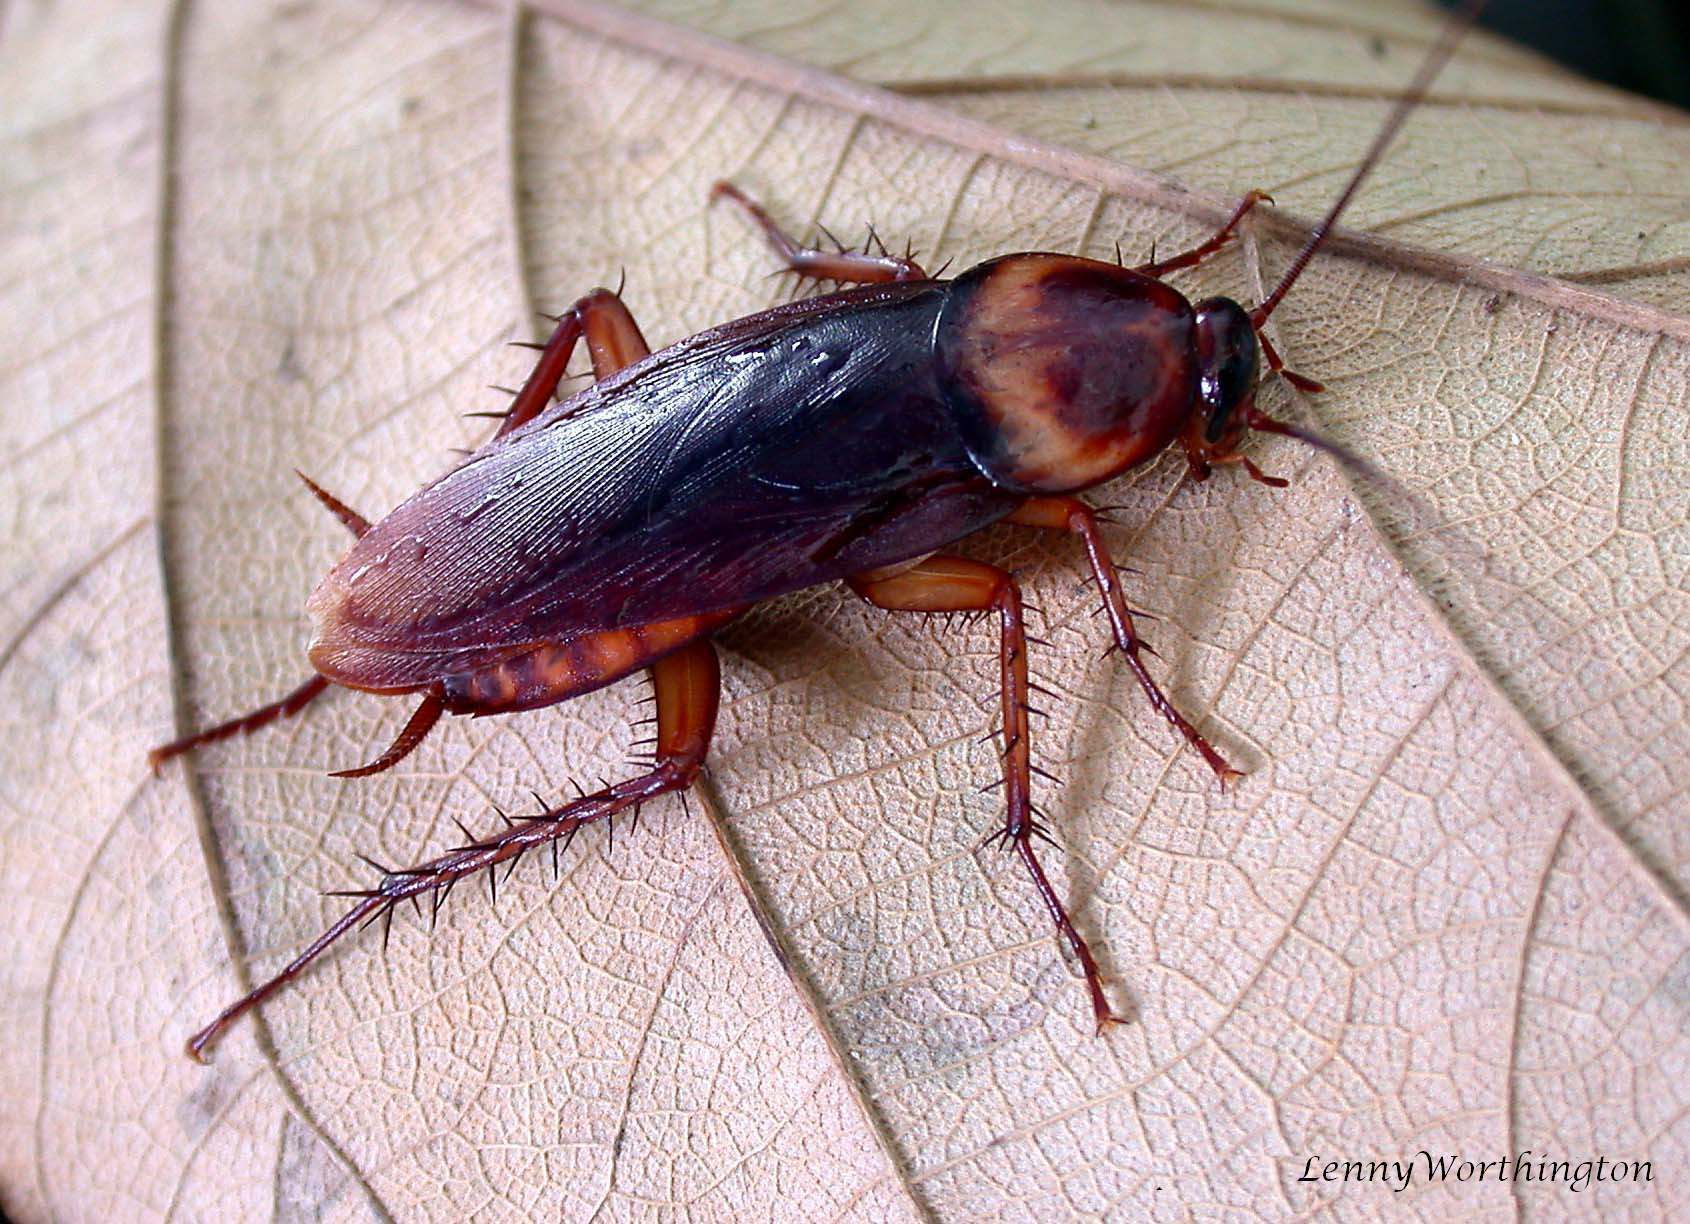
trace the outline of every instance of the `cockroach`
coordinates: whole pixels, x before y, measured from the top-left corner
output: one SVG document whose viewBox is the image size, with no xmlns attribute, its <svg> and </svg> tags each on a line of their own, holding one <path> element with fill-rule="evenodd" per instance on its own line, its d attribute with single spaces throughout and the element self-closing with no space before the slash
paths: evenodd
<svg viewBox="0 0 1690 1224">
<path fill-rule="evenodd" d="M 490 441 L 374 524 L 307 478 L 307 487 L 356 539 L 310 595 L 312 678 L 277 702 L 152 750 L 151 764 L 299 712 L 332 685 L 384 695 L 421 694 L 414 713 L 386 752 L 335 777 L 363 777 L 392 767 L 418 746 L 443 714 L 486 716 L 551 706 L 647 669 L 655 689 L 655 746 L 649 770 L 542 810 L 416 866 L 382 873 L 344 915 L 273 976 L 188 1039 L 187 1052 L 200 1061 L 232 1022 L 270 997 L 355 926 L 390 917 L 399 902 L 427 897 L 435 911 L 456 882 L 692 784 L 705 762 L 719 699 L 719 663 L 711 635 L 757 603 L 836 579 L 880 609 L 994 615 L 1000 623 L 1001 752 L 1006 819 L 997 838 L 1016 853 L 1083 976 L 1097 1030 L 1125 1020 L 1110 1003 L 1096 959 L 1040 864 L 1036 841 L 1053 839 L 1032 805 L 1028 643 L 1021 590 L 1008 571 L 941 550 L 996 522 L 1069 532 L 1081 540 L 1117 649 L 1155 710 L 1226 786 L 1240 776 L 1157 686 L 1096 512 L 1077 496 L 1179 445 L 1196 480 L 1227 464 L 1278 487 L 1240 448 L 1250 430 L 1288 435 L 1370 470 L 1321 436 L 1264 414 L 1255 404 L 1262 368 L 1309 393 L 1320 385 L 1287 370 L 1261 328 L 1301 275 L 1477 13 L 1475 2 L 1445 30 L 1348 182 L 1268 296 L 1251 310 L 1224 296 L 1191 302 L 1162 278 L 1220 252 L 1266 196 L 1252 191 L 1210 238 L 1183 253 L 1131 267 L 1048 251 L 999 255 L 948 279 L 928 275 L 911 255 L 802 246 L 736 185 L 718 182 L 711 196 L 741 208 L 793 274 L 853 285 L 726 323 L 652 354 L 619 294 L 598 288 L 565 311 Z M 556 398 L 572 354 L 585 341 L 596 381 L 568 398 Z"/>
</svg>

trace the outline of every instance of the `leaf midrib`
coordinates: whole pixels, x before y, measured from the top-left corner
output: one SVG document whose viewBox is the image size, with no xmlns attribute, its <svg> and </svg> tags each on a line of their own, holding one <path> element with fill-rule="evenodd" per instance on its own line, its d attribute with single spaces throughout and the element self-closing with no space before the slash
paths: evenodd
<svg viewBox="0 0 1690 1224">
<path fill-rule="evenodd" d="M 975 120 L 881 86 L 866 84 L 693 29 L 592 0 L 528 0 L 530 10 L 650 53 L 721 73 L 725 77 L 827 105 L 919 135 L 1188 217 L 1195 222 L 1218 227 L 1236 203 L 1194 190 L 1171 177 Z M 1323 249 L 1326 257 L 1345 257 L 1439 280 L 1511 294 L 1564 312 L 1690 343 L 1690 317 L 1607 293 L 1565 279 L 1476 258 L 1453 255 L 1339 227 Z M 1312 233 L 1313 221 L 1271 208 L 1256 212 L 1256 231 L 1295 245 Z M 497 0 L 468 0 L 490 8 Z"/>
<path fill-rule="evenodd" d="M 175 232 L 183 54 L 190 0 L 172 0 L 162 25 L 157 88 L 158 138 L 155 216 L 151 374 L 154 415 L 154 504 L 152 518 L 157 546 L 167 670 L 170 677 L 173 735 L 180 735 L 188 724 L 188 699 L 182 647 L 184 632 L 176 591 L 171 505 L 168 438 L 173 400 L 171 376 L 173 335 L 171 313 L 175 267 Z M 244 943 L 234 911 L 222 849 L 192 759 L 183 764 L 182 782 L 195 835 L 200 846 L 219 927 L 239 989 L 246 990 L 251 984 Z M 385 1221 L 393 1217 L 361 1169 L 319 1123 L 284 1068 L 264 1016 L 254 1016 L 255 1040 L 262 1062 L 276 1082 L 287 1110 L 309 1131 L 363 1193 L 374 1216 Z"/>
</svg>

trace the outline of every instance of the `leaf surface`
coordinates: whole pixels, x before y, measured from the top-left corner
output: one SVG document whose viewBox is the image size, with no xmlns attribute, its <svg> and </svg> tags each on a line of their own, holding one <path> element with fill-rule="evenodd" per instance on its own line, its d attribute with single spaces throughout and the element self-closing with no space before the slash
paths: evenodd
<svg viewBox="0 0 1690 1224">
<path fill-rule="evenodd" d="M 907 236 L 932 264 L 1022 249 L 1168 251 L 1196 239 L 1246 187 L 1270 189 L 1286 212 L 1180 287 L 1257 297 L 1353 163 L 1436 28 L 1419 7 L 1282 0 L 1239 11 L 1148 3 L 819 4 L 648 2 L 645 13 L 551 0 L 527 17 L 443 3 L 191 6 L 109 2 L 75 10 L 8 9 L 0 39 L 0 362 L 8 523 L 0 660 L 5 712 L 0 1003 L 0 1196 L 13 1218 L 619 1216 L 949 1218 L 1220 1213 L 1668 1212 L 1686 1164 L 1688 659 L 1690 130 L 1682 116 L 1576 81 L 1488 39 L 1468 42 L 1351 217 L 1369 236 L 1335 243 L 1274 320 L 1279 348 L 1331 391 L 1294 406 L 1402 480 L 1409 498 L 1379 497 L 1287 442 L 1256 449 L 1293 487 L 1184 482 L 1168 460 L 1102 491 L 1170 690 L 1251 777 L 1223 796 L 1109 662 L 1068 542 L 994 531 L 970 550 L 1019 569 L 1050 624 L 1034 677 L 1056 693 L 1036 742 L 1063 851 L 1048 858 L 1137 1023 L 1100 1041 L 1025 878 L 982 839 L 993 830 L 993 636 L 883 615 L 824 590 L 768 605 L 725 636 L 727 687 L 711 785 L 561 859 L 502 880 L 496 913 L 461 889 L 433 936 L 411 919 L 348 946 L 229 1039 L 209 1071 L 180 1057 L 185 1034 L 304 945 L 337 910 L 319 891 L 368 883 L 355 851 L 398 865 L 432 854 L 526 797 L 626 769 L 627 686 L 533 715 L 448 724 L 392 774 L 346 783 L 322 773 L 375 755 L 404 721 L 404 704 L 334 693 L 308 716 L 148 776 L 147 746 L 275 695 L 304 677 L 302 597 L 345 542 L 290 474 L 296 466 L 373 515 L 440 470 L 525 367 L 504 344 L 593 284 L 617 281 L 655 344 L 774 301 L 769 258 L 738 218 L 703 206 L 710 181 L 733 176 L 796 225 Z M 1386 1187 L 1298 1181 L 1308 1159 L 1406 1158 L 1423 1148 L 1484 1160 L 1519 1151 L 1652 1162 L 1654 1181 L 1586 1189 L 1491 1181 Z"/>
</svg>

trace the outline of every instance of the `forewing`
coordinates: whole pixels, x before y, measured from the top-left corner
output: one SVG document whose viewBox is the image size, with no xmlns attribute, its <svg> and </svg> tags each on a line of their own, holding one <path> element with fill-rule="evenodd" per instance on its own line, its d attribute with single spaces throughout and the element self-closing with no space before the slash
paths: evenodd
<svg viewBox="0 0 1690 1224">
<path fill-rule="evenodd" d="M 585 632 L 705 612 L 761 599 L 934 548 L 1003 514 L 1010 503 L 981 482 L 962 449 L 934 383 L 928 341 L 944 288 L 917 284 L 858 290 L 772 311 L 712 330 L 652 356 L 471 457 L 462 466 L 405 502 L 361 539 L 311 596 L 319 633 L 311 658 L 327 675 L 364 688 L 408 687 L 479 666 L 538 642 L 562 642 Z"/>
</svg>

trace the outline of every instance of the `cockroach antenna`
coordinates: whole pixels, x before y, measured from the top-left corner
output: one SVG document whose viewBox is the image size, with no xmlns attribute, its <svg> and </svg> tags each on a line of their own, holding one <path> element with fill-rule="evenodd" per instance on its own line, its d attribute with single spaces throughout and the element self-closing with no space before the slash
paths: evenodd
<svg viewBox="0 0 1690 1224">
<path fill-rule="evenodd" d="M 1301 390 L 1319 392 L 1321 385 L 1285 369 L 1271 343 L 1260 334 L 1262 326 L 1280 304 L 1323 244 L 1365 180 L 1369 177 L 1410 114 L 1424 101 L 1431 84 L 1443 69 L 1489 0 L 1467 0 L 1462 9 L 1448 20 L 1417 73 L 1377 133 L 1355 171 L 1267 297 L 1249 313 L 1249 320 L 1272 370 Z M 1251 403 L 1244 406 L 1244 422 L 1251 428 L 1294 438 L 1335 458 L 1363 478 L 1412 501 L 1407 492 L 1399 483 L 1353 452 L 1313 430 L 1268 416 Z M 1279 488 L 1286 482 L 1263 474 L 1246 458 L 1239 454 L 1234 458 L 1245 466 L 1253 479 Z"/>
<path fill-rule="evenodd" d="M 1361 185 L 1370 175 L 1408 117 L 1424 100 L 1432 84 L 1478 17 L 1488 0 L 1470 0 L 1446 23 L 1432 50 L 1426 57 L 1416 75 L 1381 128 L 1345 187 L 1310 234 L 1303 247 L 1270 293 L 1250 314 L 1250 322 L 1258 331 L 1284 298 L 1318 250 L 1323 246 L 1336 222 L 1347 208 Z"/>
</svg>

